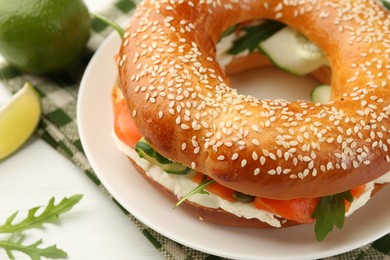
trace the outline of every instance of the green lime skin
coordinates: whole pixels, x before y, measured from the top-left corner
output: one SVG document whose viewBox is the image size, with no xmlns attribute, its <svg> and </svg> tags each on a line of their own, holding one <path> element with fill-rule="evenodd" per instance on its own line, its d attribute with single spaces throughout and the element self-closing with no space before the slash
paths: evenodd
<svg viewBox="0 0 390 260">
<path fill-rule="evenodd" d="M 0 54 L 12 65 L 26 72 L 39 73 L 50 73 L 57 72 L 65 68 L 80 59 L 90 35 L 90 17 L 88 9 L 82 0 L 0 0 Z"/>
</svg>

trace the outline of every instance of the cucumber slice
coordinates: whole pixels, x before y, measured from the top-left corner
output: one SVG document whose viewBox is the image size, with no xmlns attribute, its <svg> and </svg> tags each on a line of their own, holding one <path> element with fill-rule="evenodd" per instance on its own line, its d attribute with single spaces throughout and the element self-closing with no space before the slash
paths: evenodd
<svg viewBox="0 0 390 260">
<path fill-rule="evenodd" d="M 168 173 L 175 174 L 185 175 L 192 171 L 191 170 L 191 169 L 179 163 L 172 162 L 172 161 L 166 158 L 153 149 L 146 141 L 146 140 L 142 138 L 136 145 L 135 149 L 138 154 L 140 157 L 145 159 L 151 163 L 158 166 Z"/>
<path fill-rule="evenodd" d="M 290 73 L 301 76 L 301 75 L 305 75 L 324 65 L 328 65 L 327 59 L 320 48 L 291 27 L 285 27 L 264 41 L 259 45 L 260 49 L 265 53 L 276 66 Z"/>
<path fill-rule="evenodd" d="M 321 85 L 316 87 L 312 90 L 312 91 L 310 95 L 311 99 L 314 103 L 319 103 L 324 104 L 328 102 L 330 97 L 331 89 L 332 88 L 328 85 Z"/>
<path fill-rule="evenodd" d="M 168 159 L 164 157 L 156 151 L 143 139 L 142 139 L 136 144 L 136 148 L 135 148 L 137 152 L 141 158 L 150 157 L 157 163 L 155 164 L 170 164 L 173 162 Z"/>
<path fill-rule="evenodd" d="M 252 202 L 255 198 L 254 196 L 246 194 L 236 191 L 233 193 L 233 197 L 238 201 L 243 202 Z"/>
</svg>

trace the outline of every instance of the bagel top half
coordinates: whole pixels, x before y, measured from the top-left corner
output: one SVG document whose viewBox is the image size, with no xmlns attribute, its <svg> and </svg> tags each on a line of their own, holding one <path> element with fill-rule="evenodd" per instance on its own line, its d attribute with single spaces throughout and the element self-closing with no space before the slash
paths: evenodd
<svg viewBox="0 0 390 260">
<path fill-rule="evenodd" d="M 209 176 L 226 187 L 251 195 L 276 199 L 287 199 L 303 197 L 319 197 L 341 192 L 376 179 L 390 170 L 388 146 L 390 142 L 389 98 L 390 80 L 390 15 L 376 0 L 243 0 L 197 1 L 169 0 L 146 0 L 139 5 L 124 36 L 119 55 L 118 64 L 122 90 L 137 127 L 148 142 L 163 156 L 192 168 Z M 329 104 L 318 104 L 302 100 L 291 102 L 283 100 L 266 100 L 239 94 L 239 86 L 232 87 L 228 76 L 216 61 L 216 45 L 222 32 L 234 24 L 253 19 L 271 19 L 280 21 L 296 29 L 316 44 L 324 51 L 332 70 L 332 91 Z"/>
</svg>

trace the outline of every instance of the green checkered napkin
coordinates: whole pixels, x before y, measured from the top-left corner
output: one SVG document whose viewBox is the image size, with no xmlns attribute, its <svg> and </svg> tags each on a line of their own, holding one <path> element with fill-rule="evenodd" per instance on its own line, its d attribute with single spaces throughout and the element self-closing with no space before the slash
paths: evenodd
<svg viewBox="0 0 390 260">
<path fill-rule="evenodd" d="M 92 181 L 120 207 L 105 189 L 94 173 L 85 156 L 83 150 L 77 130 L 76 121 L 76 100 L 80 81 L 85 68 L 94 51 L 112 30 L 103 23 L 94 18 L 91 25 L 92 29 L 92 35 L 88 45 L 89 47 L 80 63 L 69 70 L 55 75 L 41 77 L 24 74 L 5 63 L 0 64 L 0 81 L 13 93 L 23 86 L 25 81 L 30 81 L 36 88 L 42 97 L 43 115 L 42 119 L 40 123 L 38 133 L 40 137 L 72 161 L 86 173 Z M 176 243 L 161 235 L 142 224 L 124 209 L 121 207 L 124 212 L 154 246 L 168 259 L 221 259 L 218 257 L 212 256 L 186 247 Z M 371 244 L 347 253 L 327 259 L 390 259 L 390 235 L 387 235 Z M 132 12 L 136 4 L 130 0 L 116 0 L 112 5 L 108 7 L 102 14 L 119 23 L 123 23 Z"/>
</svg>

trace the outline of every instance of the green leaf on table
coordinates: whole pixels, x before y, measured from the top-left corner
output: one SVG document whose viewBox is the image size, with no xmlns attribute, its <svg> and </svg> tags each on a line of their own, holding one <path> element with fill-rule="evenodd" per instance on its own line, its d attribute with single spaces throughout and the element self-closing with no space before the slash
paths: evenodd
<svg viewBox="0 0 390 260">
<path fill-rule="evenodd" d="M 347 191 L 333 195 L 321 197 L 314 211 L 312 216 L 316 219 L 315 227 L 315 231 L 317 240 L 321 241 L 332 231 L 334 226 L 340 229 L 343 227 L 345 220 L 345 200 L 351 202 L 353 201 L 353 197 L 350 191 Z"/>
<path fill-rule="evenodd" d="M 234 41 L 232 48 L 228 50 L 228 53 L 234 55 L 238 54 L 247 50 L 250 52 L 252 52 L 259 49 L 259 44 L 263 41 L 267 39 L 275 33 L 277 32 L 285 26 L 284 24 L 276 21 L 267 20 L 259 25 L 249 26 L 241 28 L 247 33 L 240 38 Z"/>
<path fill-rule="evenodd" d="M 8 218 L 4 224 L 0 226 L 0 233 L 11 233 L 20 232 L 28 229 L 35 228 L 41 228 L 44 223 L 53 223 L 58 221 L 59 215 L 68 211 L 72 209 L 81 199 L 83 195 L 79 194 L 66 198 L 62 199 L 56 206 L 54 202 L 54 197 L 51 198 L 48 204 L 43 211 L 39 214 L 36 212 L 42 207 L 35 207 L 30 209 L 26 218 L 21 221 L 17 223 L 13 223 L 15 218 L 18 214 L 18 211 L 13 214 Z"/>
<path fill-rule="evenodd" d="M 44 257 L 53 259 L 66 258 L 68 253 L 58 248 L 54 245 L 44 248 L 39 247 L 43 242 L 41 239 L 31 244 L 25 245 L 23 243 L 25 236 L 21 235 L 19 236 L 11 236 L 8 240 L 0 241 L 0 247 L 5 249 L 7 255 L 11 260 L 15 258 L 12 251 L 18 251 L 22 252 L 27 255 L 33 260 L 38 260 Z"/>
</svg>

